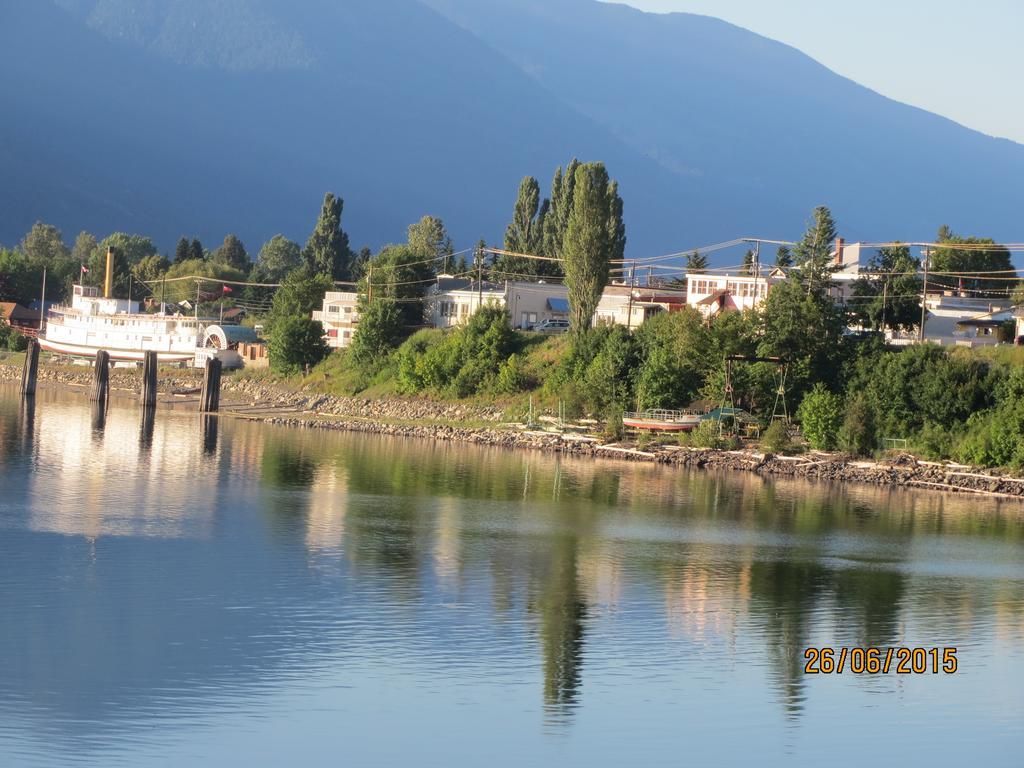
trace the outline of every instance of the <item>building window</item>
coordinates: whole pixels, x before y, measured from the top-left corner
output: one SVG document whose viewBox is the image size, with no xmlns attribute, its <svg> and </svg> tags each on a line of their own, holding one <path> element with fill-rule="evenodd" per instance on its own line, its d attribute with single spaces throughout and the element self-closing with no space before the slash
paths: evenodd
<svg viewBox="0 0 1024 768">
<path fill-rule="evenodd" d="M 337 305 L 329 305 L 327 309 L 329 313 L 337 313 L 341 310 L 340 309 Z"/>
</svg>

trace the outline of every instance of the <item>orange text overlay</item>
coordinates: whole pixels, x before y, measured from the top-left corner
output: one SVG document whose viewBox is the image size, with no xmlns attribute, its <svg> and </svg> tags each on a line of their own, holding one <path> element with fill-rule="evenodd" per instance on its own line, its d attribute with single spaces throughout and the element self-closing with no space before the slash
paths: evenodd
<svg viewBox="0 0 1024 768">
<path fill-rule="evenodd" d="M 876 647 L 833 648 L 829 647 L 811 647 L 804 650 L 805 666 L 803 671 L 807 674 L 888 674 L 892 672 L 899 674 L 954 674 L 957 670 L 957 649 L 953 647 L 942 648 Z"/>
</svg>

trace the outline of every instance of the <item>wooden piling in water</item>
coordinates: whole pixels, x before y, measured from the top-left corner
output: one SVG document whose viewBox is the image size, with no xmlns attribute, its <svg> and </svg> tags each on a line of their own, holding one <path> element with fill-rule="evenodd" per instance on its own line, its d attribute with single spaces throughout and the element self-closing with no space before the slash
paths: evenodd
<svg viewBox="0 0 1024 768">
<path fill-rule="evenodd" d="M 144 358 L 142 400 L 142 406 L 146 409 L 151 409 L 155 408 L 157 400 L 157 364 L 158 360 L 156 351 L 146 351 Z"/>
<path fill-rule="evenodd" d="M 26 351 L 21 388 L 22 395 L 27 396 L 33 396 L 36 392 L 40 348 L 38 340 L 34 339 L 30 339 Z"/>
<path fill-rule="evenodd" d="M 97 351 L 94 367 L 94 377 L 90 396 L 90 400 L 94 402 L 101 403 L 104 407 L 107 402 L 109 391 L 109 353 L 103 350 Z"/>
<path fill-rule="evenodd" d="M 222 362 L 215 357 L 206 362 L 200 404 L 200 411 L 206 413 L 216 413 L 219 409 L 219 401 L 221 380 Z"/>
</svg>

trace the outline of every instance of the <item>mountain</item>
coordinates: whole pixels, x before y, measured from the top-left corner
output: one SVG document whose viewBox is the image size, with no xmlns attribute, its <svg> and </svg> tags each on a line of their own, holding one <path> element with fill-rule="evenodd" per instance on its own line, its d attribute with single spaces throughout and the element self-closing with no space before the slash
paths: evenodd
<svg viewBox="0 0 1024 768">
<path fill-rule="evenodd" d="M 1011 239 L 1023 198 L 1024 146 L 983 136 L 934 115 L 898 104 L 839 77 L 793 49 L 713 19 L 683 14 L 656 15 L 585 0 L 133 0 L 9 0 L 0 7 L 0 105 L 0 242 L 14 244 L 37 218 L 59 225 L 70 240 L 82 228 L 100 234 L 121 229 L 151 234 L 165 250 L 183 233 L 215 244 L 229 231 L 238 233 L 253 252 L 276 231 L 302 241 L 311 229 L 325 190 L 345 197 L 344 225 L 356 247 L 404 239 L 405 225 L 428 213 L 444 218 L 461 248 L 481 237 L 499 243 L 522 175 L 536 175 L 546 187 L 554 168 L 572 157 L 605 160 L 625 199 L 630 254 L 639 257 L 748 234 L 791 238 L 800 232 L 813 204 L 829 203 L 849 237 L 922 238 L 946 222 L 959 231 Z"/>
</svg>

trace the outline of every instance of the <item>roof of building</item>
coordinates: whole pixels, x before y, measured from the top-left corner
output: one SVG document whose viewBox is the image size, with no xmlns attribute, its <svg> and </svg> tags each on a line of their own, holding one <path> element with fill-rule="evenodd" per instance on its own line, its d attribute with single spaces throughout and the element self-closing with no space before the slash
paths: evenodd
<svg viewBox="0 0 1024 768">
<path fill-rule="evenodd" d="M 718 302 L 718 300 L 730 294 L 730 292 L 726 290 L 719 290 L 714 293 L 704 298 L 697 302 L 698 305 L 710 305 Z"/>
<path fill-rule="evenodd" d="M 431 288 L 437 293 L 446 293 L 458 291 L 476 291 L 480 290 L 485 293 L 504 292 L 504 285 L 484 281 L 480 287 L 476 281 L 464 278 L 446 277 L 443 276 L 438 278 L 437 283 Z"/>
<path fill-rule="evenodd" d="M 39 321 L 39 311 L 32 311 L 14 302 L 0 302 L 0 317 L 9 324 L 12 320 L 17 321 Z"/>
<path fill-rule="evenodd" d="M 215 327 L 220 329 L 229 343 L 255 343 L 261 341 L 254 328 L 246 326 L 236 325 L 220 325 Z"/>
</svg>

